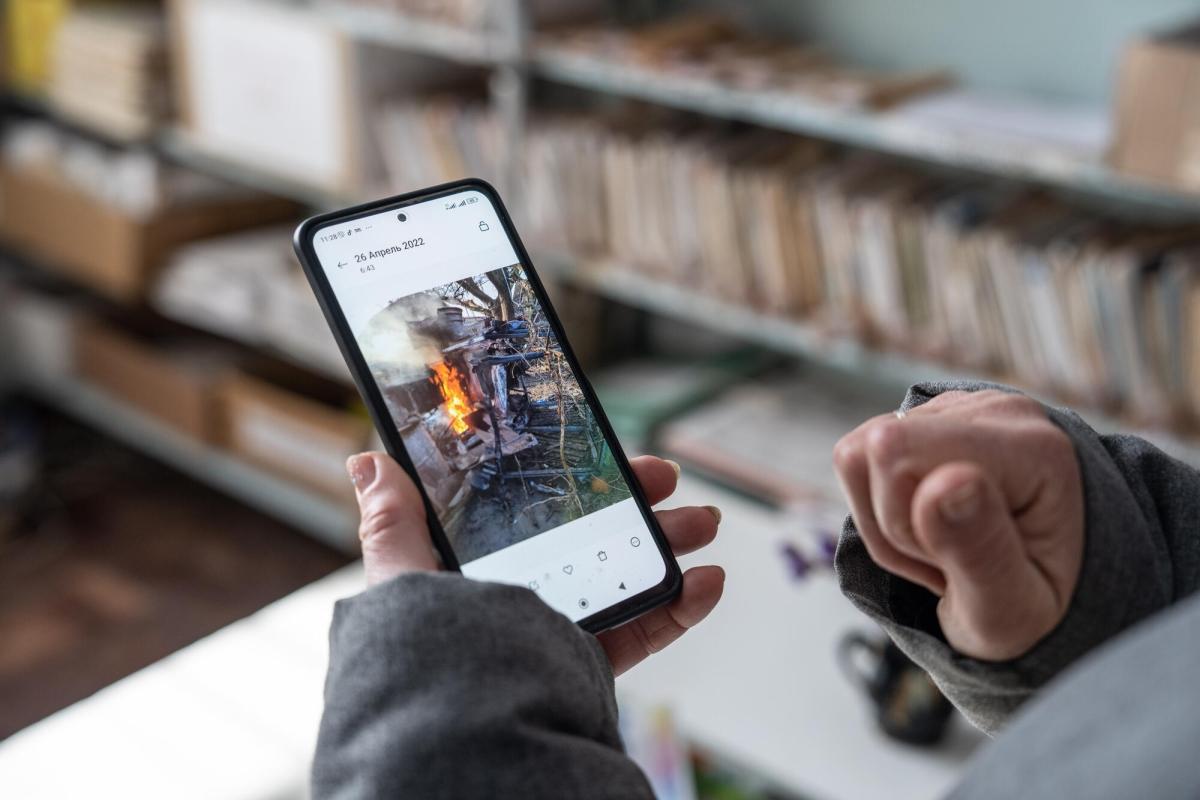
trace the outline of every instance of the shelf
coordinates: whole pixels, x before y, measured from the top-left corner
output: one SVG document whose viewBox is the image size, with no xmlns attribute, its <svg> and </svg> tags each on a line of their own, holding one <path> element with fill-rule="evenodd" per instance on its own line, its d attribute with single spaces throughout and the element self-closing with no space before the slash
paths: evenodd
<svg viewBox="0 0 1200 800">
<path fill-rule="evenodd" d="M 318 10 L 341 30 L 358 41 L 439 57 L 460 63 L 487 66 L 511 62 L 519 57 L 518 47 L 492 31 L 466 29 L 389 10 L 359 7 L 337 2 L 326 2 L 318 5 Z"/>
<path fill-rule="evenodd" d="M 908 112 L 909 103 L 893 111 L 877 112 L 841 108 L 809 101 L 787 93 L 729 88 L 698 79 L 661 74 L 643 67 L 612 63 L 596 57 L 542 48 L 533 57 L 534 73 L 545 79 L 594 91 L 627 97 L 681 110 L 750 123 L 940 165 L 1036 183 L 1125 206 L 1136 205 L 1172 213 L 1200 213 L 1200 194 L 1190 194 L 1118 174 L 1102 162 L 1100 148 L 1089 148 L 1085 155 L 1065 147 L 1027 140 L 1031 146 L 1014 146 L 1014 142 L 951 126 L 941 127 Z M 1053 106 L 1050 113 L 1069 115 Z"/>
<path fill-rule="evenodd" d="M 349 508 L 270 474 L 215 448 L 201 444 L 132 408 L 112 396 L 81 381 L 63 378 L 54 380 L 27 379 L 20 382 L 41 400 L 113 438 L 269 515 L 297 528 L 331 547 L 350 554 L 358 553 L 357 518 Z"/>
<path fill-rule="evenodd" d="M 561 253 L 534 249 L 535 265 L 547 275 L 629 306 L 674 319 L 792 355 L 816 359 L 826 366 L 848 372 L 869 374 L 873 380 L 902 387 L 917 381 L 983 378 L 939 364 L 870 348 L 850 337 L 829 333 L 810 323 L 765 313 L 662 280 L 647 277 L 627 266 L 605 259 L 578 260 Z"/>
<path fill-rule="evenodd" d="M 919 382 L 961 380 L 1003 382 L 999 378 L 910 355 L 871 348 L 851 336 L 828 332 L 811 323 L 765 313 L 657 279 L 646 277 L 628 266 L 602 259 L 579 260 L 557 252 L 534 251 L 535 264 L 546 276 L 626 305 L 798 357 L 823 368 L 850 375 L 895 394 L 898 401 L 906 387 Z M 1200 442 L 1162 428 L 1141 428 L 1099 410 L 1075 407 L 1080 414 L 1101 433 L 1125 432 L 1142 436 L 1179 460 L 1200 468 Z M 1040 391 L 1022 389 L 1049 405 L 1062 405 L 1064 401 Z"/>
<path fill-rule="evenodd" d="M 167 127 L 145 140 L 144 144 L 170 160 L 241 186 L 279 196 L 320 210 L 330 210 L 351 205 L 362 200 L 315 184 L 310 184 L 291 176 L 249 163 L 181 128 Z M 0 94 L 0 104 L 4 109 L 42 118 L 60 127 L 121 147 L 130 143 L 116 141 L 102 132 L 73 122 L 47 101 L 30 95 Z"/>
<path fill-rule="evenodd" d="M 935 115 L 914 114 L 911 110 L 942 94 L 923 97 L 889 111 L 866 111 L 807 101 L 790 93 L 744 90 L 545 46 L 523 55 L 518 38 L 491 31 L 475 31 L 386 10 L 354 7 L 333 0 L 318 4 L 316 12 L 357 41 L 445 58 L 461 63 L 491 66 L 528 62 L 534 75 L 554 82 L 724 119 L 736 120 L 947 167 L 1046 186 L 1125 209 L 1139 209 L 1176 216 L 1200 214 L 1200 195 L 1120 174 L 1103 163 L 1103 143 L 1092 141 L 1083 149 L 1065 146 L 1061 140 L 1005 137 L 1006 131 L 967 128 L 946 124 Z M 350 198 L 283 176 L 241 165 L 231 167 L 229 157 L 178 131 L 169 131 L 158 138 L 159 150 L 234 180 L 252 183 L 321 209 L 349 204 Z M 1059 121 L 1083 121 L 1083 127 L 1094 129 L 1106 123 L 1107 109 L 1067 112 L 1055 105 L 1040 105 Z M 36 98 L 8 96 L 8 107 L 55 116 L 53 108 Z M 989 103 L 986 95 L 973 95 L 975 107 L 985 113 Z"/>
<path fill-rule="evenodd" d="M 328 357 L 319 357 L 288 346 L 282 343 L 252 336 L 209 324 L 199 317 L 200 313 L 179 313 L 176 309 L 166 308 L 154 302 L 150 307 L 159 315 L 166 319 L 192 329 L 208 333 L 257 353 L 282 361 L 296 368 L 350 388 L 355 386 L 345 362 L 340 355 L 332 354 Z"/>
<path fill-rule="evenodd" d="M 835 334 L 799 320 L 766 314 L 664 281 L 648 278 L 625 266 L 600 259 L 581 260 L 561 252 L 536 250 L 536 263 L 545 272 L 571 284 L 628 305 L 800 357 L 811 362 L 899 392 L 915 382 L 950 380 L 997 380 L 996 376 L 987 376 L 918 357 L 870 348 L 851 336 Z M 173 132 L 163 137 L 162 149 L 180 162 L 252 188 L 275 193 L 321 209 L 332 209 L 362 202 L 362 198 L 338 195 L 251 167 L 196 142 L 185 133 Z M 1107 414 L 1084 409 L 1084 416 L 1102 432 L 1125 431 L 1143 436 L 1173 456 L 1200 467 L 1200 443 L 1167 430 L 1138 428 Z M 819 114 L 863 118 L 867 116 L 822 108 Z M 1109 174 L 1111 190 L 1128 180 Z M 1062 404 L 1062 399 L 1031 393 L 1052 404 Z M 1168 193 L 1172 197 L 1200 204 L 1200 199 Z M 614 68 L 613 72 L 639 72 Z"/>
<path fill-rule="evenodd" d="M 352 197 L 269 170 L 246 163 L 210 144 L 199 140 L 195 135 L 181 129 L 171 129 L 163 132 L 156 138 L 156 148 L 169 159 L 199 171 L 214 175 L 230 182 L 286 198 L 317 209 L 330 210 L 351 205 L 358 201 Z"/>
<path fill-rule="evenodd" d="M 155 137 L 154 128 L 135 135 L 113 131 L 94 121 L 80 117 L 62 108 L 47 94 L 9 90 L 0 90 L 0 108 L 4 113 L 51 119 L 59 127 L 116 148 L 136 148 L 153 146 Z"/>
</svg>

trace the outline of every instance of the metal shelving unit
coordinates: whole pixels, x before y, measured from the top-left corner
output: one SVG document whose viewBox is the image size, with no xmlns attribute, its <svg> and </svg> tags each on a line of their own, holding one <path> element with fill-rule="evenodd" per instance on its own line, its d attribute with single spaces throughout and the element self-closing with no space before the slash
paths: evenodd
<svg viewBox="0 0 1200 800">
<path fill-rule="evenodd" d="M 771 315 L 662 280 L 647 277 L 632 266 L 601 258 L 582 258 L 557 250 L 538 248 L 534 242 L 531 246 L 538 268 L 549 277 L 631 307 L 721 333 L 791 355 L 845 375 L 860 376 L 865 383 L 899 392 L 917 381 L 958 380 L 1004 380 L 926 358 L 874 348 L 845 333 L 831 332 L 805 320 Z M 305 203 L 306 192 L 288 193 L 286 182 L 258 183 L 253 169 L 205 155 L 193 158 L 197 152 L 178 147 L 173 153 L 183 161 L 200 169 L 211 168 L 233 180 L 271 190 Z M 1181 460 L 1200 466 L 1200 443 L 1165 429 L 1134 430 Z M 1083 414 L 1101 431 L 1130 431 L 1130 424 L 1094 409 Z M 340 199 L 318 194 L 319 207 L 334 207 Z M 1061 405 L 1065 400 L 1041 393 L 1042 401 Z M 345 204 L 357 201 L 347 198 Z"/>
<path fill-rule="evenodd" d="M 535 75 L 555 82 L 724 119 L 736 120 L 940 165 L 1035 183 L 1121 205 L 1138 205 L 1166 212 L 1200 213 L 1200 196 L 1149 183 L 1116 172 L 1098 160 L 1060 157 L 995 145 L 949 131 L 941 131 L 913 122 L 900 113 L 851 110 L 810 102 L 785 93 L 741 90 L 694 79 L 662 74 L 641 67 L 550 49 L 540 49 L 532 55 Z"/>
<path fill-rule="evenodd" d="M 199 443 L 82 381 L 67 378 L 52 380 L 24 377 L 20 384 L 46 403 L 127 445 L 163 462 L 195 479 L 297 528 L 330 546 L 350 554 L 358 553 L 357 516 L 351 508 L 284 480 L 218 449 Z"/>
<path fill-rule="evenodd" d="M 268 170 L 254 164 L 235 160 L 226 152 L 200 141 L 193 135 L 183 129 L 169 129 L 163 131 L 154 142 L 155 148 L 169 159 L 231 182 L 283 197 L 317 209 L 330 210 L 355 203 L 356 199 L 348 195 L 341 195 L 292 177 Z"/>
<path fill-rule="evenodd" d="M 1036 183 L 1110 201 L 1181 213 L 1200 213 L 1200 197 L 1146 184 L 1115 173 L 1099 162 L 1033 158 L 1026 152 L 990 147 L 918 127 L 896 115 L 852 111 L 800 102 L 795 97 L 722 88 L 577 55 L 531 48 L 522 0 L 508 0 L 516 12 L 511 30 L 480 33 L 368 9 L 349 9 L 332 0 L 312 6 L 355 41 L 433 56 L 491 70 L 492 102 L 505 120 L 510 156 L 523 128 L 531 76 L 575 87 L 725 119 L 738 120 L 937 164 Z M 949 366 L 903 354 L 880 351 L 802 320 L 773 316 L 640 274 L 628 265 L 535 249 L 537 264 L 547 276 L 632 307 L 758 343 L 897 391 L 913 381 L 976 377 Z M 194 441 L 87 384 L 74 379 L 40 380 L 21 376 L 19 383 L 49 404 L 203 482 L 344 551 L 358 551 L 354 511 L 209 446 Z M 799 787 L 814 788 L 810 771 L 823 768 L 825 739 L 853 741 L 860 756 L 866 747 L 902 785 L 949 787 L 962 754 L 915 759 L 912 753 L 889 746 L 845 712 L 846 699 L 836 696 L 810 747 L 784 746 L 771 731 L 792 725 L 796 708 L 809 709 L 804 703 L 783 704 L 767 690 L 780 685 L 808 687 L 816 700 L 827 697 L 822 680 L 796 683 L 793 664 L 812 662 L 813 641 L 796 637 L 797 659 L 769 659 L 756 666 L 776 662 L 787 674 L 764 672 L 747 685 L 774 725 L 760 723 L 731 733 L 729 722 L 743 696 L 714 710 L 712 702 L 694 703 L 681 723 L 686 732 L 751 756 L 757 747 L 771 752 L 755 765 Z M 830 582 L 802 595 L 773 572 L 774 538 L 747 549 L 736 535 L 722 557 L 760 588 L 754 599 L 766 610 L 794 605 L 794 618 L 829 633 L 831 616 L 846 612 L 846 626 L 857 621 Z M 236 160 L 181 131 L 167 131 L 155 143 L 162 152 L 181 163 L 324 210 L 363 199 L 341 195 Z M 673 681 L 674 657 L 687 664 L 688 649 L 705 640 L 687 638 L 664 659 L 623 680 L 651 695 L 667 685 L 682 708 L 691 696 L 717 697 L 724 688 L 718 669 Z M 1191 464 L 1200 464 L 1200 446 L 1168 433 L 1151 431 L 1148 436 Z M 786 523 L 759 511 L 740 511 L 748 537 Z M 758 631 L 728 610 L 708 624 L 726 625 L 725 637 Z M 834 796 L 837 782 L 863 778 L 847 769 L 817 785 Z M 1101 415 L 1087 414 L 1103 430 L 1120 424 Z M 709 487 L 694 491 L 696 502 L 709 502 Z M 737 652 L 751 652 L 760 644 L 751 636 Z M 819 755 L 801 764 L 796 752 Z M 767 574 L 770 594 L 760 591 Z M 700 661 L 712 655 L 698 650 Z"/>
<path fill-rule="evenodd" d="M 581 261 L 561 252 L 550 252 L 535 249 L 533 255 L 541 272 L 558 280 L 631 307 L 718 332 L 774 350 L 817 361 L 839 371 L 868 374 L 879 383 L 905 386 L 917 380 L 945 380 L 968 377 L 964 372 L 930 361 L 917 361 L 908 356 L 870 348 L 851 337 L 834 333 L 802 320 L 767 314 L 750 307 L 724 301 L 710 295 L 663 280 L 646 277 L 632 267 L 603 259 Z"/>
<path fill-rule="evenodd" d="M 434 21 L 422 19 L 391 10 L 367 8 L 333 1 L 317 4 L 317 10 L 348 35 L 359 41 L 402 50 L 434 56 L 466 64 L 492 66 L 515 60 L 521 56 L 518 42 L 489 30 L 466 30 Z"/>
<path fill-rule="evenodd" d="M 1114 172 L 1098 160 L 1045 157 L 915 125 L 901 114 L 850 110 L 813 103 L 779 93 L 739 90 L 532 44 L 524 0 L 506 0 L 506 25 L 485 31 L 466 31 L 385 11 L 348 7 L 334 0 L 312 4 L 309 12 L 322 15 L 354 40 L 408 52 L 421 53 L 491 70 L 492 102 L 504 120 L 511 153 L 522 132 L 527 109 L 530 77 L 724 119 L 738 120 L 941 165 L 1044 185 L 1105 201 L 1182 214 L 1200 214 L 1200 196 L 1149 184 Z M 663 281 L 650 279 L 627 266 L 555 252 L 535 252 L 540 268 L 557 279 L 635 308 L 724 332 L 862 379 L 864 383 L 898 388 L 914 381 L 974 377 L 948 365 L 907 355 L 873 349 L 849 336 L 833 334 L 803 320 L 770 316 Z M 180 130 L 165 131 L 155 146 L 169 157 L 199 169 L 324 210 L 353 203 L 364 198 L 338 194 L 237 160 Z M 166 447 L 171 463 L 179 462 L 203 479 L 229 468 L 234 475 L 249 467 L 219 454 L 197 455 L 178 441 L 155 445 L 151 441 L 178 435 L 168 429 L 140 439 L 146 450 Z M 1200 465 L 1200 446 L 1166 431 L 1151 431 L 1145 434 L 1183 459 Z M 280 496 L 272 483 L 232 480 L 229 491 L 254 503 L 253 493 Z M 53 109 L 22 97 L 20 108 L 53 116 Z M 1129 427 L 1102 414 L 1090 414 L 1101 428 Z M 324 530 L 335 515 L 299 514 L 299 524 L 319 519 Z M 281 492 L 298 491 L 285 484 Z"/>
</svg>

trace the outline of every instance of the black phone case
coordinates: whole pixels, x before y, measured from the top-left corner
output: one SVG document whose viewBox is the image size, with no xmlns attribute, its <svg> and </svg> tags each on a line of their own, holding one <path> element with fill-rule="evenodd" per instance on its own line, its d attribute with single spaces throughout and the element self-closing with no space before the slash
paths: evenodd
<svg viewBox="0 0 1200 800">
<path fill-rule="evenodd" d="M 446 568 L 458 570 L 459 565 L 426 491 L 404 446 L 382 396 L 318 261 L 312 242 L 316 231 L 330 224 L 344 222 L 467 190 L 476 190 L 489 197 L 537 296 L 600 429 L 653 537 L 666 567 L 664 579 L 659 584 L 615 605 L 604 609 L 578 622 L 586 630 L 597 633 L 622 624 L 672 600 L 682 589 L 682 574 L 666 539 L 589 382 L 581 369 L 538 274 L 496 190 L 484 180 L 468 178 L 312 217 L 299 224 L 294 236 L 294 248 L 359 391 L 388 452 L 413 479 L 422 496 L 433 541 Z"/>
</svg>

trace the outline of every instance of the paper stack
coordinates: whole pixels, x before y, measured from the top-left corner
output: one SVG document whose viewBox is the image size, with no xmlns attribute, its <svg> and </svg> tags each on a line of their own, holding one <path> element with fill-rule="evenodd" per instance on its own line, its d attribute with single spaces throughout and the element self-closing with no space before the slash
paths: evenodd
<svg viewBox="0 0 1200 800">
<path fill-rule="evenodd" d="M 631 67 L 652 72 L 655 78 L 686 82 L 688 90 L 701 92 L 706 87 L 768 93 L 775 99 L 787 98 L 843 108 L 886 108 L 953 82 L 946 70 L 934 69 L 907 71 L 868 69 L 841 63 L 817 47 L 748 34 L 722 15 L 704 12 L 693 12 L 634 28 L 592 23 L 550 30 L 537 40 L 540 53 L 598 60 L 618 68 Z"/>
<path fill-rule="evenodd" d="M 135 140 L 147 137 L 167 115 L 166 44 L 165 24 L 160 10 L 140 5 L 82 6 L 69 14 L 58 33 L 54 49 L 53 71 L 49 93 L 51 102 L 61 114 L 89 128 L 119 140 Z"/>
<path fill-rule="evenodd" d="M 487 24 L 492 3 L 487 0 L 341 0 L 345 5 L 385 10 L 411 16 L 425 18 L 464 28 L 481 28 Z"/>
</svg>

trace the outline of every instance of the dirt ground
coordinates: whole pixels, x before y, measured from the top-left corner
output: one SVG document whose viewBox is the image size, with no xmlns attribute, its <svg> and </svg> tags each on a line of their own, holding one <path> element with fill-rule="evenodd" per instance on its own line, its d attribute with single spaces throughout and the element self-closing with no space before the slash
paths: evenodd
<svg viewBox="0 0 1200 800">
<path fill-rule="evenodd" d="M 471 494 L 447 531 L 460 561 L 464 563 L 521 541 L 629 497 L 630 493 L 607 452 L 577 389 L 574 397 L 566 393 L 566 424 L 575 428 L 565 433 L 562 451 L 558 432 L 557 387 L 551 372 L 531 372 L 528 377 L 530 395 L 534 400 L 551 401 L 550 407 L 536 409 L 531 416 L 530 425 L 551 430 L 537 433 L 538 444 L 506 461 L 505 469 L 512 475 L 520 469 L 562 468 L 565 453 L 568 468 L 587 468 L 587 474 L 575 476 L 572 481 L 561 475 L 512 479 L 504 483 L 508 501 L 507 508 L 498 485 L 486 492 Z"/>
</svg>

